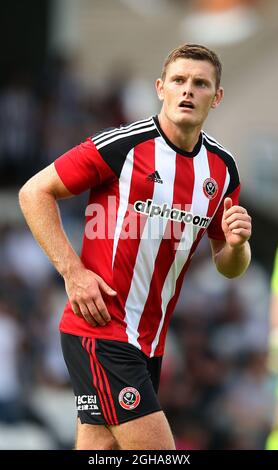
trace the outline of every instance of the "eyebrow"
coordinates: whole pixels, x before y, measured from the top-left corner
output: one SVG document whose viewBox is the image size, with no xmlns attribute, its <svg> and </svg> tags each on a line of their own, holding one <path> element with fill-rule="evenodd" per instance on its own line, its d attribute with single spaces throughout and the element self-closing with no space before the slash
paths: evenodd
<svg viewBox="0 0 278 470">
<path fill-rule="evenodd" d="M 202 81 L 206 83 L 210 84 L 213 82 L 209 79 L 205 78 L 201 76 L 196 76 L 192 79 L 195 81 Z M 186 78 L 186 75 L 184 74 L 176 73 L 169 77 L 172 79 L 181 78 L 183 79 Z"/>
</svg>

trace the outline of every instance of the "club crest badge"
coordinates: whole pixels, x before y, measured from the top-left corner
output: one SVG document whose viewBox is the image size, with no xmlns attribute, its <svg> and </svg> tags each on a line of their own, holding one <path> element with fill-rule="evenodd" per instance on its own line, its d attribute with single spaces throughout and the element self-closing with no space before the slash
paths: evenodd
<svg viewBox="0 0 278 470">
<path fill-rule="evenodd" d="M 212 178 L 208 178 L 204 181 L 203 186 L 203 190 L 206 197 L 210 199 L 214 199 L 216 196 L 218 192 L 218 185 L 216 181 Z"/>
<path fill-rule="evenodd" d="M 119 394 L 119 402 L 122 407 L 123 408 L 127 410 L 132 410 L 136 408 L 139 404 L 141 399 L 140 392 L 139 394 L 138 390 L 132 387 L 127 387 L 123 389 L 122 389 L 120 393 Z"/>
</svg>

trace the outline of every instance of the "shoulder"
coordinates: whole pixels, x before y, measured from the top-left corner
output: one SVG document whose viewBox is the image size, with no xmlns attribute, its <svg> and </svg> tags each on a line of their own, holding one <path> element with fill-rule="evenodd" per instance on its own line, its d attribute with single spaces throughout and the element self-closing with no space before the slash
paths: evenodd
<svg viewBox="0 0 278 470">
<path fill-rule="evenodd" d="M 107 129 L 94 135 L 91 139 L 97 150 L 101 156 L 119 178 L 124 164 L 129 153 L 135 146 L 148 140 L 156 138 L 159 135 L 154 121 L 152 117 L 149 118 L 144 120 L 134 122 L 130 124 L 124 125 L 117 128 Z"/>
<path fill-rule="evenodd" d="M 96 147 L 99 152 L 107 147 L 116 149 L 122 145 L 127 145 L 128 143 L 132 146 L 133 143 L 135 145 L 139 142 L 149 138 L 155 137 L 157 133 L 156 126 L 152 117 L 139 121 L 136 121 L 130 124 L 122 125 L 117 128 L 112 128 L 106 129 L 93 135 L 91 139 L 94 143 Z"/>
<path fill-rule="evenodd" d="M 207 132 L 202 131 L 203 139 L 203 144 L 207 150 L 218 156 L 225 164 L 228 170 L 230 177 L 229 191 L 236 188 L 239 185 L 240 181 L 238 167 L 234 155 L 221 144 L 213 137 L 206 133 Z"/>
<path fill-rule="evenodd" d="M 233 154 L 228 150 L 213 137 L 206 133 L 206 132 L 202 131 L 203 139 L 203 143 L 206 148 L 216 154 L 225 162 L 228 167 L 230 163 L 236 166 L 236 160 Z"/>
</svg>

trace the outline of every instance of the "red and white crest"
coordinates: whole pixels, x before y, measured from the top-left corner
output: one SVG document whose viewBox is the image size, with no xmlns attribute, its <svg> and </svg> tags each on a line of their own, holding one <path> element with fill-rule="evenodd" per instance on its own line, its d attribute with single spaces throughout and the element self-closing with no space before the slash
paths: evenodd
<svg viewBox="0 0 278 470">
<path fill-rule="evenodd" d="M 123 389 L 122 389 L 120 393 L 119 394 L 119 402 L 122 407 L 127 410 L 131 410 L 136 408 L 139 405 L 141 398 L 140 394 L 137 389 L 136 389 L 132 387 L 127 387 Z"/>
<path fill-rule="evenodd" d="M 214 179 L 210 177 L 205 180 L 203 184 L 203 190 L 206 197 L 210 199 L 214 199 L 216 196 L 218 192 L 218 185 L 215 179 Z"/>
</svg>

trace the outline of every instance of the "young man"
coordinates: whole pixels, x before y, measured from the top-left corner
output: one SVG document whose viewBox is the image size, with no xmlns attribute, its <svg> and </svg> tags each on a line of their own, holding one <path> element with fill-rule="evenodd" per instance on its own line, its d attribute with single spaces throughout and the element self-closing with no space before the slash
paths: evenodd
<svg viewBox="0 0 278 470">
<path fill-rule="evenodd" d="M 159 115 L 116 129 L 105 131 L 94 136 L 63 155 L 28 181 L 20 191 L 20 204 L 32 232 L 64 280 L 69 299 L 60 324 L 63 351 L 74 389 L 78 414 L 76 449 L 174 449 L 174 441 L 167 421 L 156 396 L 167 328 L 180 291 L 184 276 L 196 247 L 206 231 L 210 237 L 214 262 L 221 273 L 230 278 L 240 275 L 247 269 L 250 261 L 250 248 L 248 242 L 251 232 L 251 220 L 245 209 L 238 205 L 239 189 L 239 177 L 233 157 L 218 143 L 201 130 L 210 109 L 218 106 L 223 96 L 223 90 L 220 86 L 221 65 L 216 54 L 205 47 L 197 45 L 184 45 L 171 52 L 164 65 L 161 78 L 156 81 L 157 94 L 163 104 Z M 75 253 L 62 228 L 56 201 L 79 193 L 91 188 L 89 203 L 101 205 L 103 212 L 104 235 L 95 237 L 90 228 L 95 205 L 89 207 L 81 258 Z"/>
</svg>

